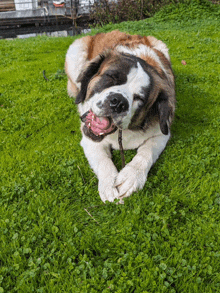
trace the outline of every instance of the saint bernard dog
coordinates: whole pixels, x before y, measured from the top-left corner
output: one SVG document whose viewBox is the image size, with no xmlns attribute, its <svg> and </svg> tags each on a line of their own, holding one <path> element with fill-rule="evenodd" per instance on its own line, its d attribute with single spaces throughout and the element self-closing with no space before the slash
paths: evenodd
<svg viewBox="0 0 220 293">
<path fill-rule="evenodd" d="M 116 30 L 108 33 L 101 33 L 94 36 L 86 36 L 76 40 L 70 46 L 66 55 L 65 68 L 68 78 L 67 88 L 69 96 L 76 97 L 75 103 L 77 103 L 82 122 L 81 126 L 82 134 L 81 146 L 83 147 L 86 156 L 99 181 L 98 186 L 100 196 L 103 202 L 118 199 L 123 203 L 123 198 L 130 196 L 134 192 L 144 187 L 149 170 L 164 149 L 170 137 L 170 127 L 173 119 L 175 107 L 175 88 L 174 79 L 167 47 L 163 42 L 151 36 L 130 35 Z M 132 160 L 119 173 L 111 159 L 111 149 L 119 149 L 118 136 L 118 130 L 122 131 L 122 143 L 124 149 L 137 149 L 137 153 Z"/>
</svg>

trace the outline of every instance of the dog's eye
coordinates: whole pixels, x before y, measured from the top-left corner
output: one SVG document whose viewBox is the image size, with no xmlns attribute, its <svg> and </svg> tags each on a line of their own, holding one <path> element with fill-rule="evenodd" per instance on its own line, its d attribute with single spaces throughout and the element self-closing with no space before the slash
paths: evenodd
<svg viewBox="0 0 220 293">
<path fill-rule="evenodd" d="M 144 103 L 144 98 L 137 94 L 134 94 L 133 99 L 133 101 L 140 101 Z"/>
<path fill-rule="evenodd" d="M 116 76 L 115 76 L 112 74 L 107 73 L 106 76 L 110 78 L 114 81 L 116 81 Z"/>
<path fill-rule="evenodd" d="M 106 73 L 106 75 L 108 78 L 109 79 L 115 84 L 113 85 L 117 85 L 120 84 L 120 79 L 117 73 L 113 73 L 109 72 L 111 73 Z"/>
</svg>

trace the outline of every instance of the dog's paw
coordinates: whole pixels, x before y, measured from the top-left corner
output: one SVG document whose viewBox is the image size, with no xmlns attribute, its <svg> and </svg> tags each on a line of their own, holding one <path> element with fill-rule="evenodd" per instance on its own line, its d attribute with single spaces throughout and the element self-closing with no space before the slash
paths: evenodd
<svg viewBox="0 0 220 293">
<path fill-rule="evenodd" d="M 114 185 L 117 189 L 119 193 L 119 197 L 122 203 L 123 201 L 122 200 L 124 197 L 128 197 L 134 192 L 140 189 L 142 189 L 146 181 L 147 176 L 144 170 L 139 169 L 132 166 L 128 166 L 130 165 L 128 163 L 121 171 L 118 175 L 117 177 Z"/>
<path fill-rule="evenodd" d="M 116 187 L 114 187 L 115 177 L 113 178 L 107 178 L 104 180 L 103 181 L 99 180 L 99 188 L 98 186 L 100 196 L 102 201 L 104 202 L 107 201 L 112 202 L 117 198 L 119 198 L 119 193 Z"/>
</svg>

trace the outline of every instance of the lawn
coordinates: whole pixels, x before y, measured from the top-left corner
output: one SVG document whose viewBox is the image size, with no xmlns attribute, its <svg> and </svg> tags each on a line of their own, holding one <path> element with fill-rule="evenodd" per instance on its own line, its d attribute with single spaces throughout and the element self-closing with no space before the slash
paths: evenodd
<svg viewBox="0 0 220 293">
<path fill-rule="evenodd" d="M 133 34 L 152 35 L 164 41 L 170 49 L 170 54 L 176 79 L 177 107 L 175 121 L 172 126 L 172 137 L 166 149 L 150 172 L 144 189 L 134 194 L 121 205 L 110 203 L 103 204 L 98 195 L 97 180 L 88 163 L 80 146 L 81 134 L 79 128 L 80 123 L 75 103 L 67 96 L 66 87 L 67 79 L 63 70 L 66 51 L 75 38 L 71 37 L 63 38 L 39 37 L 20 40 L 0 40 L 0 246 L 0 293 L 34 292 L 45 293 L 94 293 L 98 292 L 135 293 L 202 293 L 220 292 L 220 178 L 219 174 L 220 106 L 219 91 L 220 69 L 220 45 L 219 6 L 205 6 L 204 1 L 194 1 L 193 4 L 167 7 L 150 19 L 105 26 L 97 31 L 109 31 L 116 28 Z M 120 170 L 121 166 L 120 152 L 114 152 L 114 162 Z M 125 151 L 126 163 L 134 157 L 135 151 Z"/>
</svg>

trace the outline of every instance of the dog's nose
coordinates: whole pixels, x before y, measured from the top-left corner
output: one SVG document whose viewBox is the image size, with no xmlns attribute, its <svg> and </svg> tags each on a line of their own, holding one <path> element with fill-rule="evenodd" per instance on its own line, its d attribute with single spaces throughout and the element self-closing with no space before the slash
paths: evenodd
<svg viewBox="0 0 220 293">
<path fill-rule="evenodd" d="M 111 94 L 111 96 L 109 98 L 110 103 L 110 107 L 113 111 L 119 113 L 117 114 L 124 112 L 128 110 L 129 105 L 127 99 L 126 100 L 122 94 L 117 94 L 117 93 L 115 94 Z"/>
</svg>

